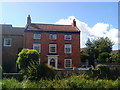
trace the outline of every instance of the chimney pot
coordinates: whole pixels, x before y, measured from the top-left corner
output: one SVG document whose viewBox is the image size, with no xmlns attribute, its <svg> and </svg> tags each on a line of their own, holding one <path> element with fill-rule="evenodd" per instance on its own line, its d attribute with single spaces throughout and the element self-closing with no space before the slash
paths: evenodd
<svg viewBox="0 0 120 90">
<path fill-rule="evenodd" d="M 31 24 L 31 19 L 30 15 L 28 15 L 27 20 L 27 24 Z"/>
<path fill-rule="evenodd" d="M 76 27 L 76 22 L 74 18 L 73 21 L 73 27 Z"/>
</svg>

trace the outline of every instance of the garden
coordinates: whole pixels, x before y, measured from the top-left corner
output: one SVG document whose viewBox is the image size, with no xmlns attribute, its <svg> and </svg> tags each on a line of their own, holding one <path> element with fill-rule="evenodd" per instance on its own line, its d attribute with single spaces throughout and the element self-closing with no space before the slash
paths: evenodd
<svg viewBox="0 0 120 90">
<path fill-rule="evenodd" d="M 120 57 L 119 53 L 117 54 L 112 54 L 110 53 L 112 49 L 112 42 L 110 42 L 108 38 L 101 38 L 100 40 L 96 41 L 95 40 L 93 44 L 89 39 L 86 44 L 88 47 L 86 50 L 81 52 L 81 60 L 84 61 L 85 59 L 89 59 L 90 63 L 88 64 L 91 64 L 92 60 L 97 60 L 98 63 L 102 63 L 102 64 L 98 64 L 94 70 L 58 70 L 50 66 L 48 66 L 44 64 L 39 64 L 39 54 L 37 51 L 37 50 L 28 49 L 24 49 L 18 54 L 17 63 L 20 70 L 20 72 L 18 73 L 2 73 L 2 80 L 0 80 L 0 87 L 4 89 L 8 89 L 13 88 L 15 89 L 20 88 L 92 88 L 96 89 L 101 88 L 99 89 L 108 88 L 119 89 L 120 87 L 120 65 L 116 66 L 115 66 L 104 64 L 103 63 L 110 63 L 113 61 L 119 63 L 120 63 L 120 61 L 119 57 Z M 104 47 L 102 46 L 103 42 L 106 42 L 106 40 L 108 44 L 106 44 L 107 46 L 104 45 Z M 98 41 L 102 43 L 99 45 Z M 1 73 L 2 69 L 0 69 L 0 71 Z"/>
</svg>

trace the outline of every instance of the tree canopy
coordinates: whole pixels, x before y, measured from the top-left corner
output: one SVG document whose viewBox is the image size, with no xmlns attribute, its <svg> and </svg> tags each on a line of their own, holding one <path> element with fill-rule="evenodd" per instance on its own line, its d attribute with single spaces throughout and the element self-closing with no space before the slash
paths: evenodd
<svg viewBox="0 0 120 90">
<path fill-rule="evenodd" d="M 87 39 L 89 40 L 87 40 L 86 45 L 87 46 L 85 51 L 84 52 L 83 51 L 81 55 L 85 55 L 88 54 L 88 56 L 86 57 L 89 61 L 89 64 L 94 64 L 94 60 L 97 60 L 99 62 L 104 62 L 105 58 L 107 61 L 109 56 L 108 54 L 112 51 L 112 46 L 115 44 L 107 37 L 103 38 L 105 37 L 100 37 L 94 40 Z M 86 53 L 86 54 L 82 54 L 84 53 Z"/>
</svg>

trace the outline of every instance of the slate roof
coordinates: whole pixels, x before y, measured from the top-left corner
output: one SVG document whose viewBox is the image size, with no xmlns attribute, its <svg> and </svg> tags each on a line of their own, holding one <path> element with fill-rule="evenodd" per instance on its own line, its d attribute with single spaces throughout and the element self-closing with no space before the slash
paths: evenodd
<svg viewBox="0 0 120 90">
<path fill-rule="evenodd" d="M 68 32 L 79 32 L 80 30 L 76 27 L 71 26 L 73 25 L 63 25 L 49 24 L 40 24 L 32 23 L 26 26 L 26 30 L 30 30 L 41 31 L 62 31 L 65 32 L 63 31 Z"/>
<path fill-rule="evenodd" d="M 26 28 L 18 27 L 12 27 L 12 25 L 6 24 L 0 24 L 0 26 L 2 30 L 2 34 L 7 35 L 7 34 L 10 35 L 23 35 L 24 33 L 24 29 Z"/>
</svg>

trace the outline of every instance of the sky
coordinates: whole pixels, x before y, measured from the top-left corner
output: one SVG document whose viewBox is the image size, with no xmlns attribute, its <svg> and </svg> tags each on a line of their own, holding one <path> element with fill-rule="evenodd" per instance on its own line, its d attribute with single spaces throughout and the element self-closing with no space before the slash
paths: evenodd
<svg viewBox="0 0 120 90">
<path fill-rule="evenodd" d="M 113 50 L 117 50 L 118 48 L 118 44 L 120 45 L 118 42 L 118 33 L 120 33 L 120 32 L 118 29 L 118 2 L 0 2 L 1 8 L 0 12 L 1 10 L 2 14 L 0 14 L 0 24 L 12 24 L 12 26 L 17 27 L 25 27 L 27 20 L 26 21 L 28 14 L 30 14 L 32 21 L 32 23 L 36 23 L 55 24 L 63 24 L 67 25 L 71 24 L 73 19 L 76 19 L 77 25 L 78 29 L 79 27 L 81 31 L 81 47 L 84 48 L 85 46 L 85 44 L 88 38 L 92 39 L 91 40 L 96 38 L 99 37 L 109 37 L 114 43 Z"/>
</svg>

